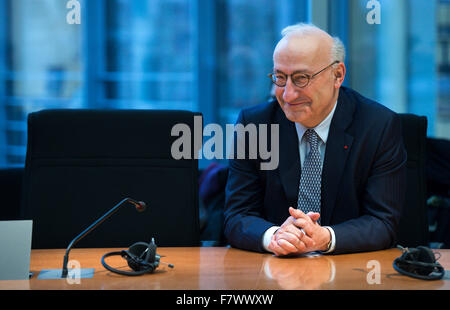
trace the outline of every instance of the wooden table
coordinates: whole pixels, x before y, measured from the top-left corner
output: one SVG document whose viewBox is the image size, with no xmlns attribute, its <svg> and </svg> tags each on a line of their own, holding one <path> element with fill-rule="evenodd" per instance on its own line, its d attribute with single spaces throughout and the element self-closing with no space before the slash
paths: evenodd
<svg viewBox="0 0 450 310">
<path fill-rule="evenodd" d="M 444 280 L 432 281 L 419 280 L 401 275 L 392 268 L 393 260 L 402 254 L 399 249 L 343 255 L 325 255 L 314 257 L 279 258 L 272 255 L 249 252 L 227 247 L 203 247 L 199 248 L 175 247 L 173 248 L 158 248 L 158 254 L 166 256 L 160 260 L 176 265 L 173 269 L 162 263 L 155 273 L 136 277 L 129 277 L 115 274 L 108 271 L 101 265 L 101 258 L 105 253 L 119 249 L 73 249 L 70 254 L 70 259 L 79 261 L 82 268 L 95 268 L 95 273 L 92 279 L 80 279 L 80 284 L 69 284 L 66 279 L 48 280 L 37 279 L 39 272 L 43 269 L 56 269 L 61 268 L 64 250 L 32 250 L 30 268 L 35 273 L 32 279 L 24 281 L 0 281 L 0 289 L 77 290 L 195 290 L 294 290 L 298 289 L 345 290 L 450 290 L 450 280 L 447 275 Z M 450 270 L 450 250 L 437 250 L 441 255 L 439 261 L 446 270 Z M 117 256 L 107 258 L 107 262 L 113 266 L 129 270 L 125 260 Z"/>
</svg>

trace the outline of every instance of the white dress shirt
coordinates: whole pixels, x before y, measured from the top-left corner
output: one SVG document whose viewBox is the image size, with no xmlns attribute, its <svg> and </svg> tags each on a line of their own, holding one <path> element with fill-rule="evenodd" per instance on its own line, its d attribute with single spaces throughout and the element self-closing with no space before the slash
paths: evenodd
<svg viewBox="0 0 450 310">
<path fill-rule="evenodd" d="M 323 163 L 325 154 L 326 144 L 332 119 L 337 105 L 337 101 L 332 110 L 324 120 L 320 124 L 313 128 L 320 138 L 319 145 L 319 150 L 321 158 L 321 164 L 323 169 Z M 295 123 L 297 133 L 299 140 L 299 151 L 301 164 L 303 167 L 304 160 L 310 149 L 310 145 L 303 137 L 304 133 L 308 128 L 299 123 Z M 264 233 L 263 238 L 263 246 L 265 250 L 271 252 L 268 248 L 271 241 L 273 235 L 278 228 L 281 228 L 278 226 L 272 226 Z M 331 227 L 327 226 L 323 226 L 328 229 L 331 235 L 331 245 L 330 250 L 324 253 L 330 253 L 334 250 L 336 241 L 334 231 Z"/>
</svg>

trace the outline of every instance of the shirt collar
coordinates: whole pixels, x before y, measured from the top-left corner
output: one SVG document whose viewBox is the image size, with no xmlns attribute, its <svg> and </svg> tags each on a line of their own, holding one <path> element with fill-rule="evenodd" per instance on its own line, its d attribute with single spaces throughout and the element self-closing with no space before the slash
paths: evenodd
<svg viewBox="0 0 450 310">
<path fill-rule="evenodd" d="M 337 104 L 337 102 L 336 102 L 332 110 L 328 115 L 320 124 L 313 128 L 320 138 L 324 143 L 326 143 L 328 138 L 329 130 L 331 123 Z M 302 138 L 305 131 L 309 128 L 302 125 L 301 123 L 295 122 L 295 124 L 299 140 L 300 142 Z"/>
</svg>

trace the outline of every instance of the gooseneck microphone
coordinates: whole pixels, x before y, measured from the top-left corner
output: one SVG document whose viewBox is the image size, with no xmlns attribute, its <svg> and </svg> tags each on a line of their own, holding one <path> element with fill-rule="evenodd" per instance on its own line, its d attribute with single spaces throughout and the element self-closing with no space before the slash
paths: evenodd
<svg viewBox="0 0 450 310">
<path fill-rule="evenodd" d="M 138 212 L 143 212 L 146 208 L 145 202 L 141 201 L 137 201 L 130 198 L 125 198 L 105 214 L 97 220 L 81 233 L 71 241 L 66 250 L 63 263 L 62 274 L 62 278 L 66 278 L 68 274 L 68 269 L 67 269 L 69 253 L 72 247 L 83 238 L 115 213 L 117 212 L 119 208 L 127 202 L 133 204 Z"/>
</svg>

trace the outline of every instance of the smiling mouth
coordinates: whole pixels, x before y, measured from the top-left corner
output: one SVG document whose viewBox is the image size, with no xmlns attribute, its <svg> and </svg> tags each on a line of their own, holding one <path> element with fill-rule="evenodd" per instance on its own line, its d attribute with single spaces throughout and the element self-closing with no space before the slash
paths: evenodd
<svg viewBox="0 0 450 310">
<path fill-rule="evenodd" d="M 292 102 L 294 103 L 285 102 L 290 106 L 298 106 L 308 104 L 311 102 L 307 101 L 303 101 L 301 102 Z"/>
</svg>

